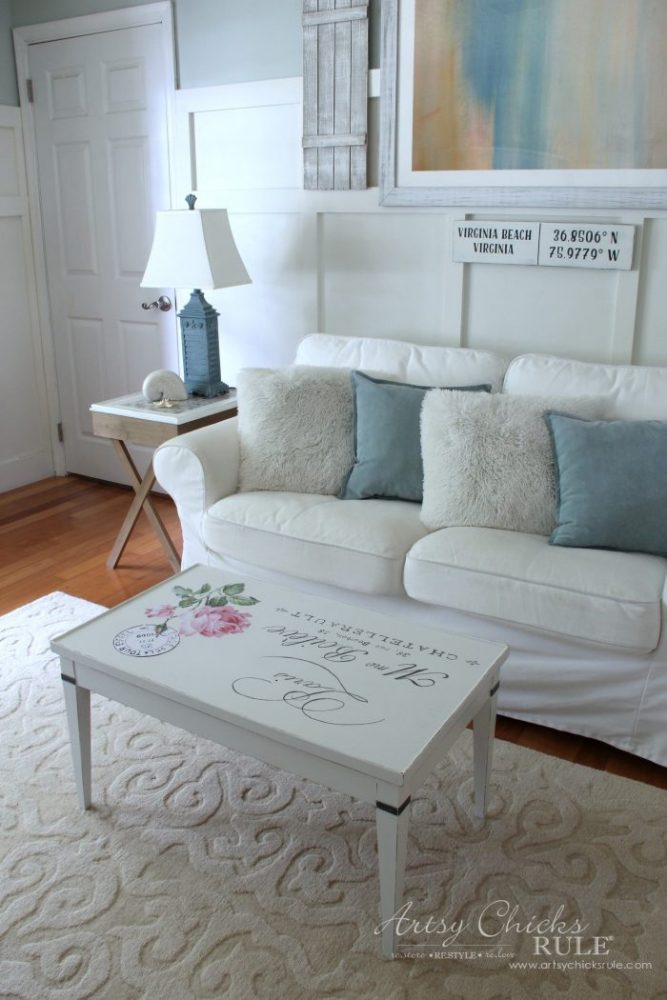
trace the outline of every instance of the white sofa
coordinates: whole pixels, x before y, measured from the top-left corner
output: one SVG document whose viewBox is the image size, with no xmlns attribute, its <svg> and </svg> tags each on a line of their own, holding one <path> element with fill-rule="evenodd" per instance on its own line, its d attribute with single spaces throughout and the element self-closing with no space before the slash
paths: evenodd
<svg viewBox="0 0 667 1000">
<path fill-rule="evenodd" d="M 667 559 L 643 554 L 549 546 L 547 537 L 487 528 L 455 527 L 429 532 L 419 520 L 419 504 L 386 500 L 341 500 L 331 496 L 268 492 L 238 493 L 239 449 L 236 420 L 228 420 L 167 441 L 155 452 L 156 477 L 176 502 L 184 536 L 183 569 L 196 562 L 227 567 L 236 574 L 283 581 L 297 588 L 451 630 L 508 643 L 511 652 L 502 673 L 498 710 L 509 716 L 592 737 L 667 766 L 667 643 L 664 632 Z M 433 386 L 491 382 L 494 390 L 512 394 L 562 396 L 603 395 L 607 418 L 667 420 L 667 368 L 602 365 L 531 354 L 507 362 L 493 353 L 453 348 L 426 347 L 378 339 L 312 335 L 300 344 L 295 363 L 355 368 L 407 382 Z"/>
</svg>

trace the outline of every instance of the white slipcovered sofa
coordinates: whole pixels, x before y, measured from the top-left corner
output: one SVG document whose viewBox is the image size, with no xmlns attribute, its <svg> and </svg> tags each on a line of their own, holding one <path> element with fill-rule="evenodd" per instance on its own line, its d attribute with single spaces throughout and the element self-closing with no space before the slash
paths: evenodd
<svg viewBox="0 0 667 1000">
<path fill-rule="evenodd" d="M 239 447 L 236 418 L 169 440 L 156 451 L 154 463 L 158 480 L 175 501 L 183 530 L 183 569 L 197 562 L 226 567 L 237 574 L 284 582 L 296 588 L 438 627 L 507 643 L 511 652 L 502 672 L 498 711 L 510 716 L 597 739 L 667 766 L 667 643 L 664 632 L 667 559 L 648 554 L 551 546 L 546 536 L 489 528 L 453 527 L 429 532 L 420 521 L 418 504 L 394 500 L 343 500 L 330 496 L 270 492 L 238 493 Z M 388 340 L 313 335 L 302 340 L 295 363 L 358 369 L 418 385 L 451 386 L 490 382 L 494 390 L 517 395 L 604 396 L 607 418 L 667 420 L 667 368 L 594 364 L 534 354 L 520 356 L 509 362 L 491 352 L 412 345 Z"/>
</svg>

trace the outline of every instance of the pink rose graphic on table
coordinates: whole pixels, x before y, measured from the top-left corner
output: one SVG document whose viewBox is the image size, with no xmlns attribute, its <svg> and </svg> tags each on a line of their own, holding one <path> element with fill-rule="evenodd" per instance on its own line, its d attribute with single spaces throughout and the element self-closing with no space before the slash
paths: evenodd
<svg viewBox="0 0 667 1000">
<path fill-rule="evenodd" d="M 172 588 L 178 600 L 178 605 L 165 603 L 145 610 L 147 618 L 162 618 L 163 622 L 154 626 L 156 635 L 160 635 L 166 631 L 173 619 L 172 627 L 176 629 L 181 636 L 193 636 L 216 637 L 240 633 L 250 627 L 252 616 L 249 612 L 237 610 L 241 607 L 248 607 L 258 603 L 258 599 L 244 594 L 245 584 L 235 583 L 212 588 L 207 582 L 197 589 L 178 586 Z"/>
<path fill-rule="evenodd" d="M 212 637 L 241 632 L 248 628 L 252 616 L 248 613 L 240 612 L 228 607 L 213 607 L 205 605 L 181 616 L 178 623 L 178 629 L 181 635 L 192 635 L 199 634 L 203 636 Z"/>
</svg>

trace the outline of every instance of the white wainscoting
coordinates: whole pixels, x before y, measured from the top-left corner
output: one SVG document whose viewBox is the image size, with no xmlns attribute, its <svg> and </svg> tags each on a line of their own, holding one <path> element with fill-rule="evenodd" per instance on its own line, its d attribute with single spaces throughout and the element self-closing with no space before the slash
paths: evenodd
<svg viewBox="0 0 667 1000">
<path fill-rule="evenodd" d="M 236 239 L 254 284 L 209 295 L 220 312 L 223 377 L 231 382 L 242 365 L 277 365 L 290 363 L 300 338 L 311 332 L 381 336 L 427 343 L 494 349 L 509 356 L 532 351 L 617 363 L 667 364 L 667 213 L 603 212 L 460 210 L 379 207 L 377 190 L 333 192 L 302 190 L 301 112 L 302 80 L 287 79 L 178 91 L 176 99 L 176 138 L 173 204 L 180 207 L 188 190 L 198 193 L 200 207 L 228 207 Z M 616 222 L 637 227 L 632 271 L 603 271 L 506 265 L 452 263 L 451 255 L 452 223 L 463 218 Z M 371 100 L 369 177 L 377 177 L 377 100 Z M 372 74 L 370 93 L 377 94 L 377 73 Z"/>
<path fill-rule="evenodd" d="M 26 188 L 20 113 L 19 108 L 0 106 L 0 302 L 2 306 L 2 320 L 0 324 L 0 492 L 52 475 L 54 470 L 47 414 L 46 387 L 39 329 L 37 296 Z"/>
</svg>

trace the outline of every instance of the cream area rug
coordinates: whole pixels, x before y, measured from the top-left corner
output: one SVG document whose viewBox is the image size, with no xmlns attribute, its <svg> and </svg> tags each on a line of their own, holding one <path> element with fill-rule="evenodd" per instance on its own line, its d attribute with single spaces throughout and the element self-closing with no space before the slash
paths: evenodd
<svg viewBox="0 0 667 1000">
<path fill-rule="evenodd" d="M 93 700 L 93 809 L 82 814 L 75 795 L 58 663 L 49 650 L 49 638 L 98 613 L 99 607 L 57 592 L 0 618 L 0 998 L 24 1000 L 180 1000 L 222 998 L 233 1000 L 414 1000 L 530 1000 L 667 998 L 665 942 L 667 883 L 667 793 L 497 741 L 488 820 L 484 825 L 472 817 L 471 740 L 467 731 L 412 803 L 404 907 L 395 917 L 402 957 L 384 962 L 377 933 L 379 896 L 373 807 L 194 737 L 97 696 Z"/>
</svg>

